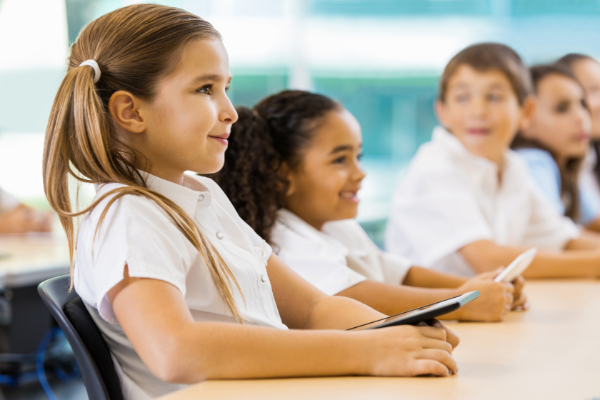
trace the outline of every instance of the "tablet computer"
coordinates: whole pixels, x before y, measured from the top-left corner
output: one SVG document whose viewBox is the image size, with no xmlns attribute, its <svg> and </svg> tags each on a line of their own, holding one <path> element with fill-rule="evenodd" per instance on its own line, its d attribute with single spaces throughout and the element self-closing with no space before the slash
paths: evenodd
<svg viewBox="0 0 600 400">
<path fill-rule="evenodd" d="M 510 265 L 500 272 L 500 274 L 495 278 L 495 282 L 511 282 L 524 272 L 533 260 L 537 252 L 537 248 L 532 248 L 519 255 Z"/>
<path fill-rule="evenodd" d="M 471 291 L 459 296 L 451 298 L 438 302 L 427 305 L 382 319 L 374 321 L 348 329 L 349 330 L 377 329 L 382 328 L 399 325 L 415 325 L 421 322 L 425 322 L 432 319 L 456 310 L 477 298 L 481 294 L 477 291 Z"/>
</svg>

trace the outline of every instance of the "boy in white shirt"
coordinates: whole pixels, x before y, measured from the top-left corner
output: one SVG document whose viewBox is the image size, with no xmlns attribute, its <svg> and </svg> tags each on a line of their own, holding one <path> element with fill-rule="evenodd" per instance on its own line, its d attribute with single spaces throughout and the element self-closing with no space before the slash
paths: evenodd
<svg viewBox="0 0 600 400">
<path fill-rule="evenodd" d="M 421 146 L 409 167 L 406 177 L 395 193 L 392 214 L 386 234 L 386 247 L 388 251 L 411 258 L 415 263 L 441 271 L 470 276 L 508 264 L 518 255 L 530 247 L 538 247 L 538 254 L 526 272 L 525 277 L 597 277 L 600 273 L 600 256 L 599 243 L 595 237 L 580 237 L 578 228 L 568 219 L 562 216 L 543 198 L 529 176 L 522 160 L 508 148 L 523 119 L 532 113 L 534 105 L 530 98 L 531 86 L 529 75 L 519 56 L 512 49 L 500 44 L 484 43 L 468 47 L 457 54 L 447 65 L 441 79 L 436 111 L 442 125 L 434 130 L 432 141 Z"/>
</svg>

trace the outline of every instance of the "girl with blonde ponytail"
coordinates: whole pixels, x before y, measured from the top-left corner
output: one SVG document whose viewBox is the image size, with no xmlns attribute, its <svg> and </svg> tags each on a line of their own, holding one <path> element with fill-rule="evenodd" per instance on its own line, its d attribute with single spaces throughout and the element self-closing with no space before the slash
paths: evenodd
<svg viewBox="0 0 600 400">
<path fill-rule="evenodd" d="M 271 252 L 271 248 L 237 214 L 226 195 L 213 180 L 184 174 L 186 170 L 204 174 L 216 173 L 223 165 L 228 136 L 237 115 L 226 94 L 230 78 L 227 55 L 217 31 L 206 21 L 181 9 L 141 3 L 111 12 L 88 24 L 72 47 L 68 70 L 55 98 L 46 133 L 43 168 L 46 195 L 66 231 L 72 255 L 72 284 L 106 339 L 126 399 L 150 399 L 203 379 L 356 374 L 398 376 L 429 374 L 445 376 L 457 371 L 451 352 L 459 340 L 443 327 L 397 327 L 372 331 L 348 332 L 343 330 L 384 316 L 353 300 L 325 295 L 295 274 Z M 97 192 L 92 204 L 81 211 L 73 208 L 69 180 L 95 184 Z M 79 216 L 83 219 L 76 234 L 73 220 Z"/>
</svg>

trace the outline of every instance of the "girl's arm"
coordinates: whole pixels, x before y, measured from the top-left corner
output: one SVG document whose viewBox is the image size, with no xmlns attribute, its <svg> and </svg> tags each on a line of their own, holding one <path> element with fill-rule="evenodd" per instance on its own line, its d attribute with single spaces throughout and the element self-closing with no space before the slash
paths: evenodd
<svg viewBox="0 0 600 400">
<path fill-rule="evenodd" d="M 485 275 L 469 280 L 458 278 L 449 280 L 445 283 L 464 282 L 458 288 L 428 288 L 412 287 L 401 285 L 392 285 L 369 280 L 363 281 L 337 294 L 355 299 L 385 314 L 392 315 L 463 294 L 469 291 L 478 290 L 482 294 L 476 301 L 454 312 L 445 315 L 440 319 L 453 320 L 483 321 L 487 322 L 500 321 L 511 308 L 513 300 L 513 285 L 495 282 L 488 272 L 489 277 Z"/>
<path fill-rule="evenodd" d="M 596 241 L 587 237 L 587 234 L 572 240 L 566 246 L 564 251 L 539 250 L 535 258 L 523 275 L 527 278 L 594 278 L 600 276 L 600 250 Z M 482 272 L 494 270 L 500 265 L 507 265 L 519 255 L 528 249 L 520 247 L 499 246 L 489 240 L 483 240 L 468 244 L 459 250 L 468 263 L 478 272 Z"/>
<path fill-rule="evenodd" d="M 446 375 L 456 372 L 456 365 L 451 355 L 453 345 L 457 344 L 457 338 L 443 328 L 404 326 L 383 329 L 352 332 L 333 330 L 309 331 L 293 330 L 289 331 L 231 323 L 195 322 L 179 290 L 165 281 L 129 277 L 126 268 L 123 280 L 109 291 L 108 296 L 118 321 L 144 363 L 160 379 L 175 383 L 194 383 L 206 379 L 223 379 L 304 376 L 349 375 L 412 376 L 423 374 Z M 268 270 L 280 313 L 285 322 L 298 328 L 319 327 L 347 327 L 376 318 L 381 315 L 352 300 L 325 296 L 300 279 L 296 279 L 282 262 L 272 256 L 269 260 Z M 289 283 L 288 287 L 279 286 L 285 282 Z"/>
<path fill-rule="evenodd" d="M 408 272 L 403 282 L 403 285 L 430 288 L 458 288 L 469 280 L 463 277 L 442 273 L 427 268 L 412 266 Z"/>
<path fill-rule="evenodd" d="M 469 290 L 478 290 L 481 292 L 482 288 L 478 284 L 474 285 L 469 282 L 473 279 L 478 280 L 493 280 L 497 274 L 501 269 L 495 271 L 483 273 L 472 279 L 435 271 L 427 268 L 412 266 L 404 280 L 403 285 L 419 287 L 438 288 L 460 288 L 459 293 L 461 294 Z M 478 318 L 488 321 L 501 320 L 502 314 L 497 313 L 477 313 L 470 312 L 482 308 L 480 300 L 478 304 L 472 303 L 466 307 L 459 310 L 459 319 L 466 320 L 480 320 Z M 519 277 L 512 282 L 514 287 L 512 309 L 521 310 L 528 308 L 527 298 L 523 290 L 525 282 L 524 277 Z M 487 293 L 482 293 L 482 297 L 486 294 Z M 487 296 L 493 296 L 491 293 Z M 444 319 L 451 319 L 447 317 Z"/>
</svg>

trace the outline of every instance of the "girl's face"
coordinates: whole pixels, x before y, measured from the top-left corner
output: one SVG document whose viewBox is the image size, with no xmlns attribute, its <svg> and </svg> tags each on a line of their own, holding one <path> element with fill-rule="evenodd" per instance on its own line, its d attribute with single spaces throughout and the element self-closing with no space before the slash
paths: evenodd
<svg viewBox="0 0 600 400">
<path fill-rule="evenodd" d="M 585 106 L 584 93 L 579 84 L 568 77 L 556 74 L 552 74 L 542 79 L 538 84 L 536 96 L 537 106 L 531 118 L 524 122 L 522 131 L 525 138 L 534 139 L 545 145 L 561 159 L 565 160 L 572 157 L 581 157 L 585 155 L 589 144 L 591 125 L 590 115 Z"/>
<path fill-rule="evenodd" d="M 224 154 L 228 144 L 227 140 L 233 123 L 237 120 L 237 114 L 226 93 L 231 78 L 229 70 L 227 53 L 220 39 L 193 40 L 183 49 L 181 60 L 172 72 L 160 80 L 156 96 L 149 102 L 141 101 L 139 113 L 144 122 L 145 130 L 139 135 L 134 135 L 134 145 L 151 161 L 151 173 L 166 179 L 182 177 L 183 172 L 188 170 L 200 173 L 213 173 L 221 169 L 224 162 Z"/>
<path fill-rule="evenodd" d="M 588 107 L 590 111 L 592 122 L 592 130 L 591 134 L 594 139 L 600 139 L 600 63 L 591 59 L 584 59 L 575 62 L 572 69 L 577 78 L 583 86 L 586 92 L 586 99 Z"/>
<path fill-rule="evenodd" d="M 301 155 L 302 159 L 299 166 L 294 170 L 288 172 L 287 177 L 290 183 L 286 199 L 286 208 L 320 231 L 323 224 L 329 221 L 348 219 L 354 218 L 357 213 L 359 200 L 357 194 L 365 175 L 359 164 L 362 148 L 362 139 L 360 126 L 356 119 L 347 110 L 343 109 L 330 112 L 324 116 L 319 127 L 312 132 L 313 137 L 309 146 Z"/>
</svg>

